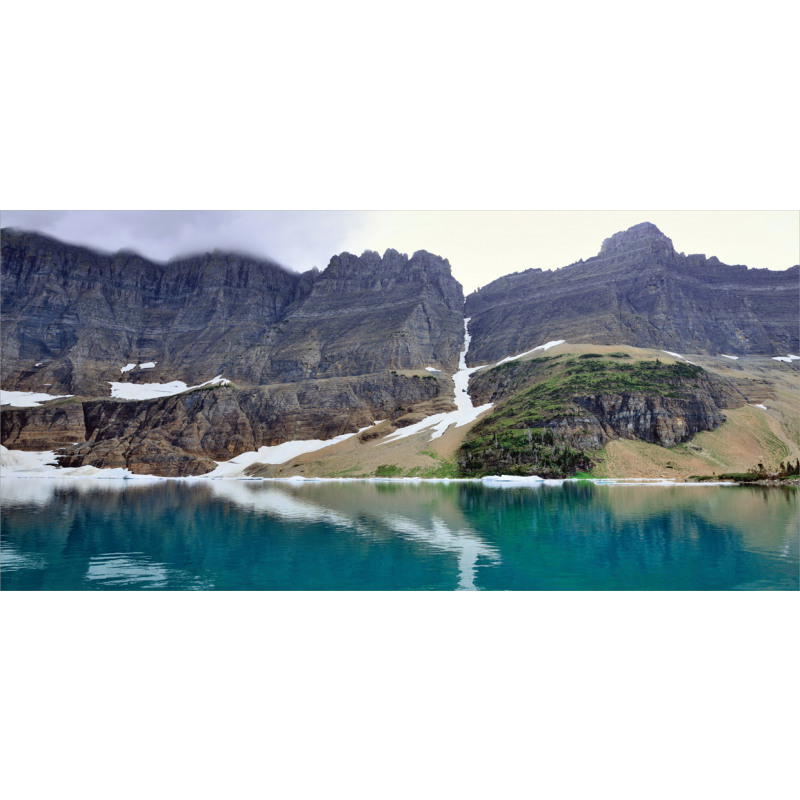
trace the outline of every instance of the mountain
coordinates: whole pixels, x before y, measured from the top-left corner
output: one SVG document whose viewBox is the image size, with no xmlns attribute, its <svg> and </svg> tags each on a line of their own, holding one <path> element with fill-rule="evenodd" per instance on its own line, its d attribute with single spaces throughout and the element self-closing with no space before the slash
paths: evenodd
<svg viewBox="0 0 800 800">
<path fill-rule="evenodd" d="M 671 241 L 652 224 L 643 223 L 606 239 L 598 256 L 551 272 L 531 270 L 503 277 L 465 298 L 445 258 L 423 251 L 333 255 L 325 271 L 293 272 L 271 261 L 233 253 L 214 252 L 159 264 L 127 251 L 109 255 L 32 233 L 3 229 L 0 269 L 2 296 L 2 389 L 70 396 L 35 407 L 2 407 L 2 445 L 17 450 L 58 451 L 61 467 L 115 467 L 164 476 L 203 475 L 236 456 L 288 442 L 347 438 L 322 456 L 290 455 L 281 464 L 248 459 L 245 475 L 434 475 L 449 477 L 497 473 L 562 475 L 602 468 L 609 474 L 683 468 L 684 474 L 748 468 L 760 460 L 797 458 L 798 363 L 785 354 L 799 352 L 800 266 L 780 272 L 722 265 L 716 258 L 676 253 Z M 469 381 L 467 365 L 485 365 Z M 443 425 L 441 438 L 431 438 L 432 424 Z M 448 428 L 464 412 L 470 423 Z M 465 317 L 471 317 L 465 353 Z M 663 450 L 683 455 L 664 459 Z M 703 447 L 689 442 L 706 436 Z"/>
<path fill-rule="evenodd" d="M 469 296 L 465 302 L 472 340 L 468 360 L 469 365 L 487 364 L 553 340 L 652 347 L 683 353 L 784 355 L 799 352 L 798 311 L 800 304 L 800 265 L 781 271 L 724 265 L 714 256 L 677 254 L 670 239 L 647 221 L 604 240 L 599 255 L 553 271 L 532 269 L 499 278 Z"/>
<path fill-rule="evenodd" d="M 277 324 L 268 329 L 254 347 L 240 352 L 220 366 L 230 377 L 261 385 L 279 382 L 370 374 L 384 370 L 421 369 L 429 365 L 440 367 L 447 373 L 455 372 L 463 339 L 463 294 L 461 286 L 452 276 L 447 260 L 423 251 L 415 252 L 411 258 L 390 248 L 382 256 L 369 250 L 359 257 L 346 253 L 333 257 L 325 270 L 310 286 L 308 294 L 289 308 Z"/>
<path fill-rule="evenodd" d="M 267 261 L 217 252 L 160 265 L 128 252 L 106 254 L 67 244 L 41 235 L 4 229 L 2 235 L 3 386 L 13 384 L 20 390 L 48 385 L 53 394 L 108 395 L 108 383 L 137 377 L 119 372 L 128 363 L 156 362 L 156 367 L 144 374 L 151 381 L 183 380 L 192 385 L 220 373 L 212 371 L 233 352 L 247 350 L 259 343 L 265 329 L 279 321 L 291 305 L 307 296 L 315 275 L 300 276 Z"/>
<path fill-rule="evenodd" d="M 216 252 L 159 264 L 128 252 L 105 254 L 36 234 L 2 230 L 2 381 L 5 388 L 40 391 L 46 385 L 52 394 L 108 395 L 109 382 L 182 382 L 194 386 L 218 375 L 253 386 L 309 379 L 361 375 L 389 369 L 419 369 L 432 363 L 454 372 L 463 338 L 463 293 L 446 260 L 420 250 L 410 258 L 390 249 L 382 257 L 369 250 L 360 257 L 346 253 L 333 257 L 325 272 L 293 273 L 272 262 L 236 254 Z M 120 372 L 127 364 L 154 363 L 154 367 Z"/>
</svg>

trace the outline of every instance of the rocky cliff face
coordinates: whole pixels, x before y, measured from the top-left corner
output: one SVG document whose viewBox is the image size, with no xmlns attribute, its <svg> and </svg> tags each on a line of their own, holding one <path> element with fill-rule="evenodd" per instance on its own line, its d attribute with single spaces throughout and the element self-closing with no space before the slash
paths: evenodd
<svg viewBox="0 0 800 800">
<path fill-rule="evenodd" d="M 236 354 L 254 347 L 268 328 L 308 294 L 316 276 L 292 273 L 273 263 L 219 252 L 158 265 L 131 253 L 103 254 L 38 235 L 7 230 L 2 231 L 2 378 L 4 389 L 12 385 L 17 389 L 108 396 L 108 381 L 135 380 L 158 382 L 182 380 L 191 385 L 210 379 Z M 155 361 L 155 369 L 120 374 L 123 365 Z"/>
<path fill-rule="evenodd" d="M 243 390 L 219 386 L 150 401 L 99 400 L 80 402 L 69 401 L 36 408 L 4 410 L 2 414 L 2 444 L 12 449 L 59 451 L 61 466 L 125 467 L 135 473 L 169 476 L 199 475 L 214 469 L 216 462 L 265 446 L 301 439 L 327 439 L 371 425 L 378 419 L 402 418 L 416 405 L 442 397 L 449 408 L 450 381 L 385 373 L 374 375 L 309 381 Z"/>
<path fill-rule="evenodd" d="M 605 240 L 598 256 L 551 272 L 531 270 L 503 277 L 467 297 L 466 306 L 472 338 L 468 364 L 490 363 L 554 339 L 660 348 L 678 352 L 775 355 L 796 352 L 800 342 L 797 311 L 800 306 L 800 266 L 782 272 L 724 265 L 712 256 L 676 254 L 670 239 L 650 223 L 642 223 Z"/>
<path fill-rule="evenodd" d="M 386 369 L 419 369 L 429 365 L 441 367 L 447 373 L 455 372 L 463 339 L 463 295 L 460 285 L 452 277 L 448 261 L 423 251 L 416 252 L 411 258 L 390 249 L 382 256 L 369 250 L 359 257 L 346 253 L 334 257 L 327 268 L 313 284 L 308 295 L 267 331 L 256 346 L 233 361 L 229 369 L 231 375 L 240 375 L 249 382 L 259 384 L 374 373 Z"/>
<path fill-rule="evenodd" d="M 430 364 L 454 372 L 463 338 L 463 295 L 447 261 L 420 250 L 410 258 L 390 250 L 382 257 L 369 251 L 359 258 L 346 253 L 333 258 L 325 272 L 293 273 L 269 261 L 218 252 L 158 265 L 131 253 L 103 254 L 42 236 L 5 229 L 2 235 L 3 388 L 107 397 L 109 381 L 200 383 L 219 374 L 243 384 L 260 385 L 322 377 L 361 375 L 388 369 L 420 368 Z M 120 373 L 122 366 L 155 361 L 155 368 Z"/>
<path fill-rule="evenodd" d="M 61 449 L 63 466 L 121 467 L 161 475 L 199 475 L 239 453 L 296 439 L 328 439 L 383 419 L 406 415 L 418 405 L 440 397 L 449 408 L 450 382 L 429 376 L 397 374 L 397 370 L 419 370 L 430 365 L 454 373 L 463 343 L 463 294 L 446 260 L 420 250 L 411 257 L 394 252 L 336 255 L 323 273 L 313 270 L 300 276 L 273 263 L 235 254 L 215 253 L 157 265 L 131 253 L 104 254 L 37 235 L 5 230 L 2 239 L 2 388 L 103 398 L 81 402 L 81 397 L 39 408 L 2 410 L 2 441 L 7 447 L 32 450 Z M 220 373 L 236 383 L 223 389 L 197 391 L 150 401 L 111 401 L 108 382 L 199 384 Z M 123 365 L 155 362 L 155 367 L 121 372 Z"/>
<path fill-rule="evenodd" d="M 627 393 L 608 395 L 598 394 L 573 397 L 573 401 L 588 412 L 603 432 L 596 439 L 599 447 L 615 435 L 624 438 L 637 439 L 667 447 L 686 441 L 701 431 L 713 430 L 724 422 L 726 418 L 714 395 L 707 393 L 675 398 L 653 396 L 641 393 Z M 573 424 L 570 430 L 565 431 L 565 439 L 575 441 L 576 446 L 581 446 L 582 432 Z M 592 442 L 593 449 L 597 446 Z"/>
<path fill-rule="evenodd" d="M 687 363 L 665 364 L 658 361 L 636 361 L 590 354 L 577 358 L 567 355 L 512 362 L 477 374 L 470 387 L 479 401 L 497 404 L 467 435 L 459 453 L 459 465 L 466 476 L 498 473 L 535 474 L 545 477 L 563 477 L 591 466 L 591 451 L 598 450 L 615 437 L 637 439 L 668 447 L 688 440 L 700 431 L 713 430 L 727 420 L 722 409 L 743 405 L 747 399 L 731 384 Z"/>
</svg>

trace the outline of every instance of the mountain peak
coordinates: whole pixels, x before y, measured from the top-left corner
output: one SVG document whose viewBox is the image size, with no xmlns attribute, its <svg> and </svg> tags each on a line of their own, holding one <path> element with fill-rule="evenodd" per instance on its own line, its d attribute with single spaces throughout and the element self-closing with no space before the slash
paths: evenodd
<svg viewBox="0 0 800 800">
<path fill-rule="evenodd" d="M 624 231 L 616 233 L 604 241 L 601 247 L 600 254 L 609 254 L 613 252 L 628 251 L 649 247 L 656 243 L 667 246 L 670 251 L 674 251 L 672 241 L 666 236 L 653 224 L 649 222 L 642 222 Z"/>
</svg>

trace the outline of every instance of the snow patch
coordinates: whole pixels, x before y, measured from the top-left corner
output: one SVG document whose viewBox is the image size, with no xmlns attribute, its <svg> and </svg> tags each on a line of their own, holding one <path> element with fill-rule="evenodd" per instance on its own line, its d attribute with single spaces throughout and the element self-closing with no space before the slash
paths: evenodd
<svg viewBox="0 0 800 800">
<path fill-rule="evenodd" d="M 150 362 L 146 362 L 139 364 L 139 368 L 142 369 L 150 369 L 155 367 L 158 362 L 152 361 L 148 361 Z"/>
<path fill-rule="evenodd" d="M 243 476 L 245 468 L 255 463 L 270 464 L 274 465 L 283 464 L 295 457 L 320 450 L 344 441 L 374 426 L 374 424 L 360 429 L 354 433 L 346 433 L 328 440 L 299 440 L 287 442 L 273 446 L 264 446 L 255 451 L 251 451 L 241 454 L 230 460 L 217 462 L 217 468 L 202 478 L 231 478 Z"/>
<path fill-rule="evenodd" d="M 661 351 L 673 357 L 681 360 L 688 364 L 697 365 L 687 359 L 682 355 L 678 353 L 673 352 L 664 350 Z"/>
<path fill-rule="evenodd" d="M 187 391 L 209 386 L 219 385 L 224 386 L 231 382 L 220 375 L 204 383 L 190 387 L 182 381 L 175 381 L 163 384 L 156 383 L 136 384 L 131 383 L 109 382 L 111 386 L 111 397 L 127 400 L 144 400 L 176 395 Z"/>
<path fill-rule="evenodd" d="M 438 373 L 442 371 L 438 369 L 433 367 L 425 367 L 425 371 L 426 370 L 430 372 L 433 372 Z"/>
<path fill-rule="evenodd" d="M 498 362 L 493 366 L 498 366 L 502 364 L 516 360 L 541 350 L 543 352 L 558 345 L 565 343 L 565 340 L 553 340 L 517 355 L 507 357 Z"/>
<path fill-rule="evenodd" d="M 800 360 L 800 356 L 793 355 L 788 353 L 787 356 L 775 357 L 771 359 L 781 362 L 790 363 L 795 360 Z"/>
<path fill-rule="evenodd" d="M 737 356 L 721 354 L 721 357 L 733 360 L 738 360 L 739 357 Z"/>
<path fill-rule="evenodd" d="M 136 364 L 134 363 L 128 363 L 125 367 L 121 368 L 120 371 L 121 373 L 125 373 L 135 368 Z"/>
<path fill-rule="evenodd" d="M 471 339 L 468 329 L 468 324 L 471 318 L 464 318 L 464 348 L 460 355 L 459 362 L 459 370 L 452 376 L 455 389 L 454 401 L 456 406 L 456 411 L 442 413 L 430 416 L 417 423 L 401 429 L 386 437 L 380 442 L 379 446 L 412 436 L 432 427 L 430 441 L 442 436 L 450 426 L 461 427 L 472 422 L 485 411 L 491 408 L 493 404 L 489 403 L 475 408 L 467 390 L 470 376 L 475 372 L 481 369 L 486 365 L 469 368 L 466 364 L 466 355 L 468 351 Z"/>
<path fill-rule="evenodd" d="M 18 450 L 11 450 L 0 444 L 0 467 L 4 473 L 29 472 L 53 472 L 58 464 L 54 451 L 31 452 Z"/>
<path fill-rule="evenodd" d="M 34 407 L 51 400 L 71 397 L 74 395 L 60 395 L 56 396 L 44 393 L 13 391 L 0 390 L 0 405 L 8 405 L 15 407 L 25 408 Z"/>
<path fill-rule="evenodd" d="M 765 410 L 765 411 L 768 410 L 766 406 L 762 404 L 752 404 L 756 407 Z"/>
<path fill-rule="evenodd" d="M 92 477 L 104 479 L 110 479 L 142 477 L 150 476 L 136 476 L 128 470 L 123 468 L 113 468 L 101 469 L 96 467 L 88 466 L 73 468 L 62 468 L 58 466 L 58 458 L 53 451 L 43 451 L 33 452 L 17 450 L 10 450 L 4 446 L 0 445 L 0 471 L 4 477 Z"/>
</svg>

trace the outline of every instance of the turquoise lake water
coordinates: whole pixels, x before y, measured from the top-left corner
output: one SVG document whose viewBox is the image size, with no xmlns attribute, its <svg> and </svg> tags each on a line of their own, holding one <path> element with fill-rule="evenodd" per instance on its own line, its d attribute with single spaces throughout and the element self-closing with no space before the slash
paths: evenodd
<svg viewBox="0 0 800 800">
<path fill-rule="evenodd" d="M 579 482 L 519 488 L 495 488 L 476 483 L 300 483 L 251 481 L 151 482 L 107 480 L 3 478 L 1 485 L 0 577 L 2 590 L 627 590 L 799 590 L 799 491 L 789 488 L 690 486 L 609 486 Z"/>
</svg>

